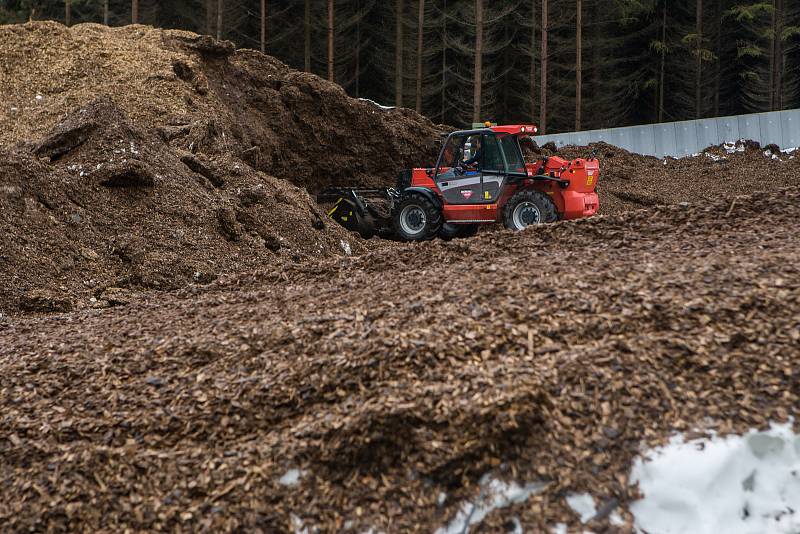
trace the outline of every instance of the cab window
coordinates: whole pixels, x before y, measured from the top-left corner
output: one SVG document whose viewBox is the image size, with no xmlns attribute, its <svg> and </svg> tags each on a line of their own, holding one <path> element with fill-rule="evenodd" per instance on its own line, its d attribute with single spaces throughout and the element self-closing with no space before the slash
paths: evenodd
<svg viewBox="0 0 800 534">
<path fill-rule="evenodd" d="M 483 161 L 482 169 L 485 171 L 496 171 L 501 172 L 505 171 L 505 166 L 496 135 L 484 135 L 482 143 L 483 147 L 481 156 Z"/>
<path fill-rule="evenodd" d="M 513 135 L 507 134 L 498 136 L 499 142 L 505 155 L 508 166 L 508 172 L 513 173 L 526 173 L 525 163 L 521 153 L 517 139 Z"/>
<path fill-rule="evenodd" d="M 465 142 L 465 136 L 461 135 L 450 136 L 447 141 L 443 151 L 441 160 L 439 164 L 440 168 L 451 168 L 460 164 L 464 158 L 463 149 Z"/>
</svg>

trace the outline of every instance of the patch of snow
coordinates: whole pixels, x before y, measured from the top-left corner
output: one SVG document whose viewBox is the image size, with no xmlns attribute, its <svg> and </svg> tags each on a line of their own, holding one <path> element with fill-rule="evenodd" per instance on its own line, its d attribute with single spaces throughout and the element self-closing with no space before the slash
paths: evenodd
<svg viewBox="0 0 800 534">
<path fill-rule="evenodd" d="M 514 482 L 505 482 L 488 475 L 484 475 L 480 482 L 481 489 L 479 497 L 473 502 L 464 502 L 455 517 L 446 526 L 436 530 L 436 534 L 460 534 L 467 531 L 468 527 L 478 524 L 493 510 L 524 502 L 531 496 L 543 490 L 548 484 L 541 482 L 530 483 L 520 486 Z"/>
<path fill-rule="evenodd" d="M 385 106 L 378 103 L 370 99 L 366 98 L 359 98 L 359 100 L 372 104 L 382 110 L 391 110 L 396 108 L 393 106 Z"/>
<path fill-rule="evenodd" d="M 352 255 L 352 251 L 349 243 L 344 240 L 340 240 L 340 245 L 345 254 L 349 256 Z"/>
<path fill-rule="evenodd" d="M 625 522 L 621 516 L 616 510 L 609 515 L 609 520 L 612 526 L 624 526 Z"/>
<path fill-rule="evenodd" d="M 279 483 L 285 486 L 296 486 L 299 482 L 304 473 L 298 469 L 294 468 L 289 470 L 279 479 Z"/>
<path fill-rule="evenodd" d="M 437 503 L 439 506 L 443 505 L 446 500 L 447 496 L 448 495 L 444 492 L 440 492 L 437 498 Z"/>
<path fill-rule="evenodd" d="M 738 152 L 745 152 L 745 144 L 743 139 L 740 139 L 735 142 L 726 142 L 722 144 L 722 148 L 723 147 L 727 154 L 732 154 Z"/>
<path fill-rule="evenodd" d="M 305 527 L 302 518 L 293 513 L 289 515 L 290 517 L 293 529 L 295 534 L 310 534 L 308 527 Z"/>
<path fill-rule="evenodd" d="M 566 497 L 567 504 L 579 515 L 582 523 L 586 523 L 597 514 L 596 506 L 593 497 L 587 493 L 581 494 L 571 494 Z"/>
<path fill-rule="evenodd" d="M 559 523 L 554 526 L 552 530 L 552 534 L 567 534 L 568 530 L 567 529 L 567 525 L 563 523 Z"/>
<path fill-rule="evenodd" d="M 643 498 L 630 506 L 637 531 L 653 534 L 691 533 L 706 534 L 796 533 L 800 531 L 800 436 L 794 434 L 789 423 L 784 425 L 774 425 L 766 432 L 751 431 L 743 436 L 712 437 L 685 442 L 681 436 L 674 436 L 668 444 L 650 451 L 635 461 L 631 476 L 632 483 L 638 483 Z"/>
<path fill-rule="evenodd" d="M 35 100 L 40 102 L 41 101 L 45 98 L 40 94 L 38 94 L 35 96 Z"/>
<path fill-rule="evenodd" d="M 17 112 L 18 110 L 18 108 L 16 107 L 11 107 L 10 110 L 12 112 Z"/>
<path fill-rule="evenodd" d="M 704 152 L 705 156 L 711 159 L 716 162 L 717 161 L 724 160 L 728 159 L 724 156 L 720 156 L 715 154 Z"/>
<path fill-rule="evenodd" d="M 787 154 L 791 154 L 798 150 L 798 147 L 793 147 L 783 150 L 783 152 Z"/>
</svg>

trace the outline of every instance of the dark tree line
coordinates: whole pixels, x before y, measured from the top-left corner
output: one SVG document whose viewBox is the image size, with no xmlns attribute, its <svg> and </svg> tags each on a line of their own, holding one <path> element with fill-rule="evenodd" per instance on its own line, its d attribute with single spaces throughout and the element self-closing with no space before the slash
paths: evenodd
<svg viewBox="0 0 800 534">
<path fill-rule="evenodd" d="M 535 120 L 546 131 L 578 130 L 800 107 L 800 0 L 219 0 L 0 0 L 0 22 L 23 22 L 30 19 L 55 19 L 70 25 L 89 21 L 119 26 L 133 22 L 205 33 L 274 55 L 295 68 L 316 73 L 342 85 L 349 94 L 387 104 L 415 108 L 436 121 L 460 126 L 489 119 L 503 123 Z"/>
</svg>

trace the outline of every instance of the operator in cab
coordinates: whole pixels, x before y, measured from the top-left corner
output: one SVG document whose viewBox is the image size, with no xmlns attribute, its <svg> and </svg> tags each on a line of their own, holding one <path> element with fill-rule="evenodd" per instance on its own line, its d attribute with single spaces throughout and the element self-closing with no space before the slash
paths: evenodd
<svg viewBox="0 0 800 534">
<path fill-rule="evenodd" d="M 474 136 L 471 140 L 470 144 L 474 147 L 474 151 L 472 157 L 467 160 L 463 162 L 463 166 L 469 168 L 474 168 L 474 170 L 481 171 L 481 136 Z"/>
</svg>

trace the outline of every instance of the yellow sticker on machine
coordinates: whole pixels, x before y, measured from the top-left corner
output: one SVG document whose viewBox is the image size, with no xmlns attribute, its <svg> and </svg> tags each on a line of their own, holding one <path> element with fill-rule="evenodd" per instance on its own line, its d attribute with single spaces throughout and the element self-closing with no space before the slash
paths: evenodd
<svg viewBox="0 0 800 534">
<path fill-rule="evenodd" d="M 594 180 L 594 176 L 591 174 L 590 173 L 587 177 L 586 185 L 589 186 L 590 186 L 593 184 Z"/>
<path fill-rule="evenodd" d="M 484 197 L 486 200 L 490 200 L 491 199 L 491 195 L 489 191 L 485 191 L 484 193 Z"/>
</svg>

